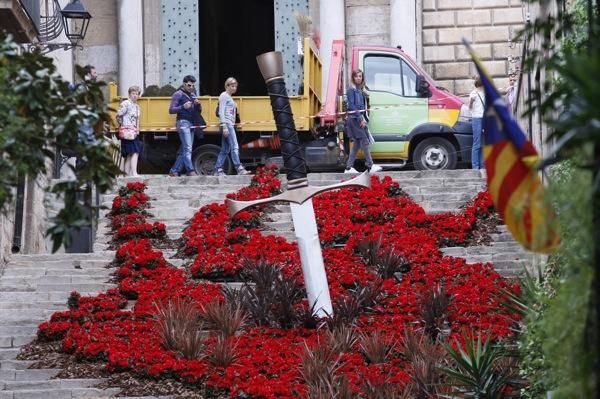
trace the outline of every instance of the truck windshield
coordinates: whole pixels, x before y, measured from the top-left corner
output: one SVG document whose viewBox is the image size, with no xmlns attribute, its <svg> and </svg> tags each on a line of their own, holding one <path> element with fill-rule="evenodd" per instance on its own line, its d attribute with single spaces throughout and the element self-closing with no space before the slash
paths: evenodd
<svg viewBox="0 0 600 399">
<path fill-rule="evenodd" d="M 417 74 L 406 62 L 397 57 L 386 55 L 376 54 L 372 54 L 365 57 L 364 61 L 365 83 L 369 90 L 389 92 L 402 96 L 409 97 L 417 97 L 416 84 L 416 80 Z"/>
</svg>

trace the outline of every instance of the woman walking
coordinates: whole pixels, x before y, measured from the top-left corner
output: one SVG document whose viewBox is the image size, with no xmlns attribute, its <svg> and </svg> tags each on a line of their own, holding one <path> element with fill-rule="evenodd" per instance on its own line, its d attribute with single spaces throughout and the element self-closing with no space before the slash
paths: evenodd
<svg viewBox="0 0 600 399">
<path fill-rule="evenodd" d="M 225 175 L 223 168 L 224 163 L 228 155 L 230 154 L 238 175 L 244 175 L 249 173 L 243 166 L 239 158 L 239 148 L 237 140 L 235 128 L 237 109 L 236 103 L 233 100 L 232 96 L 237 90 L 238 83 L 235 78 L 229 77 L 224 83 L 225 91 L 220 94 L 219 99 L 219 110 L 218 114 L 220 122 L 220 130 L 222 134 L 221 147 L 220 151 L 218 155 L 215 167 L 215 175 L 220 176 Z"/>
<path fill-rule="evenodd" d="M 484 169 L 484 163 L 481 145 L 482 127 L 485 105 L 485 95 L 480 77 L 478 76 L 474 78 L 474 83 L 475 89 L 470 94 L 469 107 L 471 111 L 472 121 L 472 127 L 473 139 L 471 159 L 472 163 L 472 169 Z"/>
<path fill-rule="evenodd" d="M 362 150 L 365 158 L 365 164 L 372 174 L 383 169 L 379 166 L 374 164 L 369 150 L 370 142 L 369 134 L 367 126 L 368 121 L 366 111 L 367 108 L 366 93 L 362 70 L 358 69 L 353 71 L 351 77 L 352 81 L 350 86 L 347 91 L 348 107 L 348 115 L 346 123 L 346 135 L 354 142 L 350 151 L 347 162 L 346 168 L 344 173 L 359 173 L 353 166 L 359 149 Z"/>
<path fill-rule="evenodd" d="M 119 137 L 121 141 L 121 154 L 124 159 L 124 172 L 129 176 L 139 176 L 137 172 L 137 166 L 139 154 L 143 148 L 139 137 L 140 108 L 137 102 L 141 91 L 138 86 L 131 86 L 128 90 L 128 98 L 122 102 L 118 111 L 116 118 L 119 123 Z"/>
</svg>

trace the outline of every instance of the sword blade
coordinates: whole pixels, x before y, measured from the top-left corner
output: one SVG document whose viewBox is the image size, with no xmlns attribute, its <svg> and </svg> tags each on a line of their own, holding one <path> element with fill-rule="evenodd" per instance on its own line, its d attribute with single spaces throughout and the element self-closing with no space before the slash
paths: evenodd
<svg viewBox="0 0 600 399">
<path fill-rule="evenodd" d="M 301 204 L 294 203 L 290 203 L 292 218 L 298 245 L 304 278 L 309 304 L 319 317 L 332 316 L 333 311 L 323 259 L 312 199 L 309 199 Z"/>
</svg>

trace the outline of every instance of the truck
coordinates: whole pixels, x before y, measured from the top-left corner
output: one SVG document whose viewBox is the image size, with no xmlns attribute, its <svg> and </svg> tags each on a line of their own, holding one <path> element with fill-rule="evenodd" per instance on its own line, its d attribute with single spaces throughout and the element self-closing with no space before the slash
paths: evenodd
<svg viewBox="0 0 600 399">
<path fill-rule="evenodd" d="M 376 163 L 386 168 L 399 168 L 409 165 L 421 170 L 454 169 L 461 163 L 470 163 L 472 132 L 468 109 L 458 97 L 444 89 L 436 86 L 432 78 L 399 47 L 364 45 L 356 45 L 351 48 L 350 68 L 363 70 L 365 82 L 369 92 L 369 129 L 375 141 L 371 146 L 371 154 Z M 307 167 L 310 172 L 333 171 L 343 170 L 351 142 L 344 135 L 346 73 L 345 40 L 334 40 L 327 84 L 327 97 L 322 99 L 321 90 L 323 76 L 318 51 L 310 38 L 303 41 L 303 79 L 299 95 L 289 96 L 296 129 L 304 150 Z M 273 163 L 282 166 L 280 143 L 273 118 L 269 96 L 234 96 L 241 116 L 241 122 L 237 127 L 240 158 L 247 167 Z M 140 169 L 141 173 L 165 173 L 173 163 L 180 143 L 175 127 L 175 116 L 168 113 L 171 97 L 141 97 L 138 101 L 141 108 L 140 132 L 144 147 Z M 200 96 L 203 116 L 207 123 L 203 138 L 194 142 L 192 158 L 195 169 L 200 174 L 212 175 L 220 146 L 219 122 L 215 112 L 218 102 L 218 96 Z M 113 116 L 122 98 L 118 96 L 116 83 L 109 83 L 109 104 L 113 117 L 111 128 L 113 134 L 118 130 Z M 223 168 L 228 175 L 235 172 L 229 158 Z"/>
</svg>

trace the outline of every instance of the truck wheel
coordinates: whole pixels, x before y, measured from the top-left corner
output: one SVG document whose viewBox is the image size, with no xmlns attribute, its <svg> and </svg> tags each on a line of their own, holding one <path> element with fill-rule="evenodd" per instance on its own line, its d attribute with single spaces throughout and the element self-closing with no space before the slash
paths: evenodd
<svg viewBox="0 0 600 399">
<path fill-rule="evenodd" d="M 413 161 L 416 169 L 423 170 L 432 170 L 455 169 L 457 164 L 457 156 L 455 147 L 447 139 L 440 137 L 432 137 L 424 140 L 418 144 L 413 153 Z"/>
<path fill-rule="evenodd" d="M 192 160 L 194 167 L 198 174 L 203 175 L 212 175 L 215 170 L 215 166 L 218 155 L 220 151 L 220 146 L 210 144 L 206 144 L 194 149 L 192 156 Z M 230 174 L 233 172 L 230 158 L 227 156 L 223 168 L 226 174 Z"/>
</svg>

